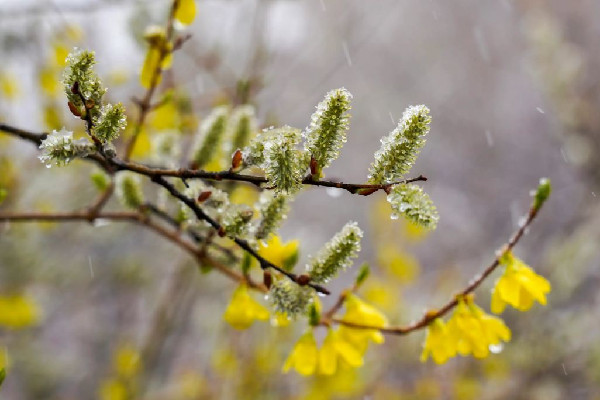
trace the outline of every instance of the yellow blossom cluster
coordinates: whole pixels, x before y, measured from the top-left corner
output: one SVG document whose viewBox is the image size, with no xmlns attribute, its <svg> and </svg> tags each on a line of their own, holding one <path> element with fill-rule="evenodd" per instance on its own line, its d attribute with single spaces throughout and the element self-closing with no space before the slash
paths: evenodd
<svg viewBox="0 0 600 400">
<path fill-rule="evenodd" d="M 383 343 L 383 336 L 378 329 L 358 329 L 343 325 L 336 329 L 329 329 L 320 349 L 318 347 L 313 332 L 313 327 L 306 331 L 297 342 L 284 364 L 283 371 L 287 372 L 292 368 L 302 375 L 311 375 L 317 373 L 324 375 L 333 375 L 341 368 L 357 368 L 363 365 L 363 357 L 370 341 L 377 343 Z M 387 324 L 387 318 L 379 311 L 352 294 L 348 294 L 345 301 L 346 312 L 342 320 L 349 323 L 354 323 L 377 328 L 384 328 Z"/>
<path fill-rule="evenodd" d="M 487 314 L 478 306 L 474 303 L 472 294 L 458 297 L 458 303 L 449 321 L 445 324 L 441 318 L 435 318 L 429 325 L 420 360 L 425 361 L 431 356 L 436 363 L 440 364 L 459 354 L 463 356 L 472 355 L 477 358 L 484 358 L 488 356 L 492 348 L 510 340 L 511 332 L 501 319 Z M 515 257 L 510 251 L 506 251 L 499 259 L 500 264 L 505 266 L 503 275 L 498 279 L 492 292 L 491 310 L 495 313 L 502 313 L 508 304 L 521 311 L 530 310 L 535 300 L 545 306 L 546 296 L 550 289 L 550 283 L 544 278 L 536 273 L 521 260 Z"/>
</svg>

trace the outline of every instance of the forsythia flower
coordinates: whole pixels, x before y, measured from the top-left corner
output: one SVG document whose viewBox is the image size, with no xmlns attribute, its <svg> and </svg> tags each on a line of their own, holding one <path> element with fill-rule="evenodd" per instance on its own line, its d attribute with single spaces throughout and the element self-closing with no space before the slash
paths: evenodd
<svg viewBox="0 0 600 400">
<path fill-rule="evenodd" d="M 114 369 L 119 376 L 126 378 L 130 378 L 135 376 L 139 371 L 141 366 L 140 363 L 140 355 L 138 351 L 130 345 L 121 345 L 117 350 L 113 357 L 113 365 Z"/>
<path fill-rule="evenodd" d="M 10 329 L 21 329 L 36 324 L 40 317 L 40 312 L 35 302 L 28 296 L 20 294 L 13 295 L 5 296 L 0 297 L 0 325 Z"/>
<path fill-rule="evenodd" d="M 272 234 L 269 238 L 266 243 L 259 241 L 259 245 L 258 254 L 270 262 L 279 267 L 285 268 L 289 268 L 293 267 L 297 260 L 298 256 L 298 247 L 299 243 L 298 240 L 293 240 L 283 243 L 279 237 L 279 236 Z"/>
<path fill-rule="evenodd" d="M 260 320 L 264 321 L 269 319 L 269 313 L 267 309 L 251 297 L 248 291 L 248 287 L 242 283 L 234 292 L 231 300 L 224 314 L 224 319 L 235 328 L 241 330 L 249 328 L 253 324 L 255 320 Z"/>
<path fill-rule="evenodd" d="M 117 379 L 108 379 L 102 383 L 99 392 L 99 398 L 102 400 L 127 400 L 129 397 L 127 388 L 124 383 Z"/>
<path fill-rule="evenodd" d="M 430 355 L 437 364 L 443 364 L 450 358 L 456 356 L 456 345 L 449 333 L 447 325 L 439 318 L 436 318 L 429 324 L 426 338 L 423 347 L 423 351 L 421 355 L 421 361 L 425 362 Z"/>
<path fill-rule="evenodd" d="M 500 260 L 501 264 L 506 266 L 504 273 L 498 280 L 492 292 L 491 310 L 495 313 L 503 313 L 507 303 L 521 311 L 525 311 L 531 308 L 534 302 L 537 301 L 542 305 L 546 305 L 546 295 L 551 289 L 550 283 L 543 277 L 537 274 L 521 260 L 513 256 L 511 252 L 506 252 Z"/>
<path fill-rule="evenodd" d="M 318 360 L 318 351 L 315 339 L 313 334 L 313 330 L 311 328 L 303 334 L 295 345 L 291 353 L 286 360 L 282 370 L 287 373 L 292 368 L 302 375 L 311 375 L 317 370 Z"/>
<path fill-rule="evenodd" d="M 344 321 L 382 328 L 388 325 L 387 318 L 382 313 L 372 306 L 366 303 L 353 294 L 348 294 L 345 302 L 346 312 L 342 319 Z M 339 329 L 341 336 L 350 343 L 362 353 L 366 351 L 369 341 L 379 344 L 384 342 L 383 334 L 378 330 L 372 329 L 357 329 L 342 325 Z"/>
<path fill-rule="evenodd" d="M 166 33 L 163 28 L 151 26 L 146 30 L 145 37 L 150 45 L 146 54 L 140 75 L 140 82 L 144 88 L 148 88 L 159 85 L 161 81 L 161 71 L 170 68 L 172 58 L 171 49 L 172 45 L 166 41 Z"/>
<path fill-rule="evenodd" d="M 451 318 L 448 322 L 448 329 L 450 335 L 455 342 L 459 353 L 464 356 L 470 354 L 477 358 L 486 358 L 489 354 L 489 349 L 490 345 L 498 345 L 502 341 L 509 341 L 511 337 L 511 332 L 501 319 L 487 314 L 473 302 L 472 296 L 465 296 L 459 299 L 458 304 Z"/>
<path fill-rule="evenodd" d="M 188 25 L 192 23 L 195 17 L 196 13 L 196 6 L 194 0 L 180 0 L 177 8 L 175 12 L 174 16 L 181 24 Z"/>
<path fill-rule="evenodd" d="M 363 360 L 361 352 L 341 336 L 339 330 L 335 331 L 330 328 L 319 352 L 318 362 L 319 366 L 319 373 L 326 375 L 333 375 L 338 368 L 338 359 L 352 367 L 356 368 L 362 366 Z"/>
</svg>

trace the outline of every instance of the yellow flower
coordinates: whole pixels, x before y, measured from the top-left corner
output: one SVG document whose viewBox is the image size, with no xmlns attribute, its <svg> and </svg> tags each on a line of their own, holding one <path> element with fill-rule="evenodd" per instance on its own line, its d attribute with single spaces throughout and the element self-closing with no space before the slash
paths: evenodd
<svg viewBox="0 0 600 400">
<path fill-rule="evenodd" d="M 188 25 L 192 23 L 195 17 L 196 13 L 196 6 L 194 0 L 180 0 L 174 16 L 179 22 L 185 25 Z"/>
<path fill-rule="evenodd" d="M 248 287 L 242 283 L 234 292 L 231 300 L 224 314 L 224 319 L 235 328 L 241 330 L 249 328 L 253 324 L 255 320 L 260 320 L 264 321 L 269 319 L 269 312 L 265 307 L 252 298 L 248 292 Z"/>
<path fill-rule="evenodd" d="M 151 26 L 146 32 L 145 37 L 150 45 L 146 54 L 140 75 L 140 81 L 143 87 L 150 88 L 152 85 L 157 86 L 161 81 L 161 71 L 170 68 L 172 60 L 171 44 L 167 42 L 166 34 L 163 28 Z M 164 50 L 167 53 L 161 59 L 161 55 Z"/>
<path fill-rule="evenodd" d="M 140 368 L 140 356 L 138 351 L 130 345 L 121 345 L 115 353 L 113 361 L 114 368 L 117 374 L 125 378 L 131 378 L 137 374 Z"/>
<path fill-rule="evenodd" d="M 448 328 L 444 322 L 440 318 L 436 318 L 429 324 L 426 338 L 423 347 L 423 351 L 421 355 L 421 361 L 425 362 L 430 355 L 437 364 L 442 364 L 456 355 L 456 344 L 453 339 L 449 334 Z"/>
<path fill-rule="evenodd" d="M 0 93 L 7 99 L 11 100 L 15 99 L 19 96 L 20 92 L 20 87 L 19 87 L 17 78 L 14 74 L 6 72 L 0 72 Z"/>
<path fill-rule="evenodd" d="M 283 243 L 279 237 L 279 236 L 271 234 L 266 243 L 259 241 L 259 249 L 258 251 L 259 255 L 275 265 L 280 267 L 287 268 L 293 267 L 297 260 L 298 256 L 298 247 L 299 243 L 298 240 L 293 240 Z"/>
<path fill-rule="evenodd" d="M 4 296 L 0 297 L 0 325 L 10 329 L 21 329 L 36 324 L 41 316 L 37 305 L 29 296 L 19 294 Z"/>
<path fill-rule="evenodd" d="M 129 397 L 127 388 L 125 384 L 116 379 L 108 379 L 103 382 L 100 388 L 99 398 L 102 400 L 127 400 Z"/>
<path fill-rule="evenodd" d="M 305 376 L 314 374 L 317 369 L 318 359 L 318 352 L 316 342 L 311 328 L 303 334 L 295 345 L 291 353 L 286 360 L 282 369 L 286 374 L 292 367 L 300 374 Z"/>
<path fill-rule="evenodd" d="M 501 341 L 509 341 L 511 337 L 511 332 L 501 319 L 487 314 L 479 307 L 473 303 L 473 296 L 465 296 L 459 300 L 458 304 L 451 318 L 448 322 L 448 328 L 450 336 L 455 343 L 458 351 L 463 356 L 471 354 L 477 358 L 486 358 L 489 354 L 489 347 L 493 345 L 499 345 Z"/>
<path fill-rule="evenodd" d="M 521 260 L 513 256 L 511 252 L 506 252 L 504 256 L 501 258 L 500 263 L 506 266 L 504 273 L 498 280 L 492 293 L 491 310 L 495 313 L 503 313 L 507 303 L 521 311 L 526 311 L 532 307 L 534 301 L 538 301 L 541 305 L 546 305 L 546 295 L 551 291 L 551 285 L 545 278 L 537 274 Z"/>
<path fill-rule="evenodd" d="M 338 370 L 338 359 L 345 363 L 351 367 L 356 368 L 362 366 L 363 362 L 362 354 L 350 343 L 344 339 L 344 337 L 340 335 L 340 332 L 329 329 L 326 337 L 319 352 L 319 373 L 326 375 L 332 375 Z"/>
<path fill-rule="evenodd" d="M 377 309 L 363 301 L 354 294 L 348 294 L 345 301 L 346 312 L 342 319 L 343 321 L 381 328 L 387 326 L 388 322 L 387 318 Z M 353 345 L 362 355 L 366 351 L 369 341 L 379 344 L 384 342 L 383 334 L 379 330 L 373 329 L 359 329 L 346 326 L 340 326 L 340 335 L 347 341 Z"/>
</svg>

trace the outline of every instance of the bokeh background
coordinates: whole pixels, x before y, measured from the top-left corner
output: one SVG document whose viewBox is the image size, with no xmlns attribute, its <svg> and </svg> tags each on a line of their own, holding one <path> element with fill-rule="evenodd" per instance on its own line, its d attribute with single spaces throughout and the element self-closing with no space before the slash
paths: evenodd
<svg viewBox="0 0 600 400">
<path fill-rule="evenodd" d="M 525 314 L 512 310 L 503 315 L 514 337 L 499 353 L 484 360 L 457 358 L 442 366 L 418 362 L 423 331 L 404 337 L 389 337 L 385 344 L 369 351 L 364 368 L 327 379 L 282 375 L 279 369 L 304 325 L 275 329 L 264 323 L 242 332 L 235 331 L 221 319 L 234 286 L 219 275 L 198 273 L 192 261 L 178 249 L 138 227 L 115 224 L 0 224 L 0 295 L 17 291 L 31 295 L 41 310 L 39 322 L 25 329 L 0 329 L 0 347 L 11 366 L 0 395 L 4 399 L 90 399 L 102 396 L 102 384 L 113 374 L 116 355 L 125 356 L 145 345 L 153 347 L 154 362 L 142 367 L 148 376 L 144 399 L 218 398 L 223 399 L 333 398 L 412 399 L 600 399 L 599 270 L 599 208 L 600 89 L 597 72 L 600 66 L 600 3 L 594 0 L 552 1 L 401 0 L 361 1 L 357 0 L 255 1 L 201 0 L 196 22 L 185 30 L 193 36 L 177 54 L 161 90 L 175 89 L 173 105 L 151 118 L 144 143 L 158 130 L 173 129 L 188 137 L 214 104 L 248 101 L 256 106 L 262 126 L 287 124 L 304 129 L 315 106 L 329 90 L 344 86 L 354 95 L 350 133 L 341 156 L 327 172 L 327 177 L 356 182 L 364 180 L 380 138 L 393 129 L 408 104 L 427 104 L 434 118 L 428 142 L 413 171 L 429 178 L 423 185 L 442 215 L 437 231 L 426 236 L 402 221 L 391 221 L 382 193 L 367 197 L 315 188 L 304 191 L 293 203 L 293 210 L 281 231 L 282 238 L 301 240 L 301 264 L 348 220 L 356 220 L 367 232 L 359 261 L 371 262 L 374 273 L 360 295 L 386 312 L 392 322 L 405 324 L 446 301 L 493 258 L 494 251 L 505 242 L 530 204 L 529 192 L 543 175 L 553 180 L 553 196 L 515 252 L 551 282 L 553 286 L 547 307 L 537 306 Z M 36 131 L 84 127 L 69 114 L 58 82 L 64 51 L 76 47 L 96 50 L 99 73 L 109 87 L 109 100 L 123 102 L 134 116 L 132 97 L 143 93 L 138 77 L 145 51 L 142 35 L 148 24 L 164 24 L 170 1 L 123 1 L 3 0 L 0 4 L 0 121 Z M 47 169 L 37 160 L 35 147 L 0 135 L 0 184 L 10 189 L 0 210 L 71 210 L 86 206 L 97 194 L 88 177 L 93 168 L 80 162 L 63 169 Z M 478 302 L 487 306 L 492 280 L 479 290 Z M 352 282 L 353 269 L 334 284 L 339 290 Z M 144 159 L 143 147 L 135 156 Z"/>
</svg>

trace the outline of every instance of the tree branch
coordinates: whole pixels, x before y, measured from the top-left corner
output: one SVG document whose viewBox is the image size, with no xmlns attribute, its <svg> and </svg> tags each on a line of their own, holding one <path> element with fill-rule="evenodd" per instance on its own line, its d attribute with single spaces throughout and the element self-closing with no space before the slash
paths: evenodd
<svg viewBox="0 0 600 400">
<path fill-rule="evenodd" d="M 488 267 L 464 289 L 458 293 L 446 304 L 437 310 L 428 311 L 417 321 L 409 325 L 401 327 L 377 327 L 360 324 L 333 317 L 329 313 L 323 320 L 322 325 L 326 325 L 332 322 L 357 329 L 373 329 L 378 330 L 385 334 L 396 335 L 405 335 L 412 332 L 426 327 L 435 319 L 443 316 L 453 309 L 457 305 L 460 298 L 471 293 L 479 287 L 489 275 L 493 273 L 500 264 L 500 260 L 505 254 L 513 249 L 520 240 L 537 215 L 539 210 L 538 208 L 532 207 L 529 212 L 525 221 L 512 236 L 502 249 L 496 255 L 496 257 Z"/>
</svg>

